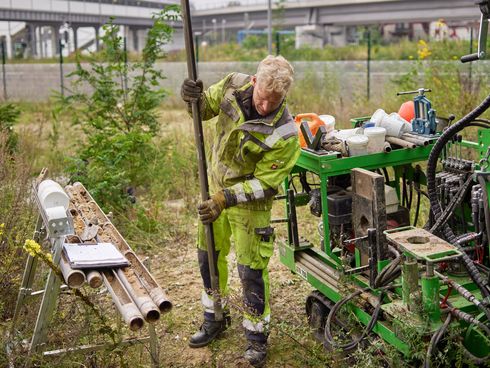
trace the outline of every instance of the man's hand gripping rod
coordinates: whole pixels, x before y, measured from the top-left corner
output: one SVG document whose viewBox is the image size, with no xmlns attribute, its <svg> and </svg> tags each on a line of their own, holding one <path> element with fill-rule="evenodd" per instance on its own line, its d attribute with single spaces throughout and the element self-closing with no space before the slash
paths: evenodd
<svg viewBox="0 0 490 368">
<path fill-rule="evenodd" d="M 194 126 L 195 139 L 198 156 L 198 169 L 200 184 L 201 200 L 205 201 L 209 199 L 209 187 L 207 173 L 207 168 L 204 144 L 202 123 L 200 111 L 199 100 L 192 103 L 192 111 Z M 214 235 L 212 224 L 206 224 L 205 228 L 207 247 L 211 286 L 214 303 L 215 320 L 219 321 L 223 320 L 223 313 L 219 293 L 219 282 L 217 270 L 217 255 L 215 249 Z M 191 80 L 197 80 L 197 74 L 194 50 L 192 26 L 191 22 L 189 0 L 181 0 L 181 7 L 187 58 L 188 75 Z"/>
</svg>

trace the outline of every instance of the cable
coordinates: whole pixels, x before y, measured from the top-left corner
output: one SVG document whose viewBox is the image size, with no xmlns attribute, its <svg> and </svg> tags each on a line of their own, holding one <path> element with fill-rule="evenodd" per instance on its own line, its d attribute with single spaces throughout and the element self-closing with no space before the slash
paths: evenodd
<svg viewBox="0 0 490 368">
<path fill-rule="evenodd" d="M 445 321 L 433 335 L 431 338 L 426 354 L 425 360 L 423 366 L 425 368 L 430 368 L 431 357 L 432 357 L 434 349 L 435 349 L 443 336 L 447 330 L 448 327 L 451 322 L 452 318 L 452 314 L 448 312 L 448 314 Z"/>
<path fill-rule="evenodd" d="M 371 318 L 368 324 L 361 334 L 361 336 L 345 344 L 341 344 L 336 341 L 335 340 L 332 335 L 331 328 L 332 321 L 340 308 L 345 304 L 362 293 L 370 290 L 372 290 L 368 287 L 361 290 L 359 290 L 347 296 L 340 300 L 334 305 L 330 311 L 325 324 L 324 333 L 325 341 L 335 348 L 340 349 L 344 351 L 348 351 L 354 348 L 371 332 L 375 325 L 379 316 L 381 310 L 382 300 L 384 296 L 384 290 L 381 291 L 378 297 L 378 303 L 375 308 Z"/>
<path fill-rule="evenodd" d="M 490 94 L 482 102 L 482 103 L 456 123 L 452 125 L 439 137 L 430 153 L 427 166 L 427 184 L 430 203 L 433 214 L 436 220 L 440 217 L 442 210 L 437 197 L 437 193 L 435 176 L 439 157 L 445 146 L 454 135 L 466 127 L 471 126 L 471 122 L 478 117 L 490 107 Z M 463 252 L 463 262 L 470 276 L 480 289 L 484 297 L 490 296 L 490 293 L 483 280 L 478 270 L 471 259 Z M 443 224 L 443 232 L 447 240 L 452 243 L 455 236 L 447 224 Z"/>
<path fill-rule="evenodd" d="M 458 191 L 453 197 L 448 205 L 443 212 L 436 221 L 436 223 L 431 227 L 430 232 L 433 233 L 437 231 L 439 227 L 447 222 L 454 211 L 457 205 L 461 203 L 465 196 L 469 187 L 473 180 L 472 176 L 469 176 L 464 184 L 460 187 Z"/>
</svg>

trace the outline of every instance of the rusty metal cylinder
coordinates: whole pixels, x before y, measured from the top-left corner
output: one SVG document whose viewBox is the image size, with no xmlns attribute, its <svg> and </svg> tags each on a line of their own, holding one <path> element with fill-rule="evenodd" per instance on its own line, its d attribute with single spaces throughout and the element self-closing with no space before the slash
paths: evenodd
<svg viewBox="0 0 490 368">
<path fill-rule="evenodd" d="M 150 296 L 154 303 L 158 306 L 159 310 L 163 313 L 169 312 L 172 308 L 172 304 L 161 287 L 159 286 L 150 273 L 136 255 L 132 252 L 127 252 L 125 256 L 131 264 L 131 267 L 138 277 Z"/>
<path fill-rule="evenodd" d="M 136 331 L 142 328 L 144 324 L 144 319 L 139 310 L 129 295 L 124 287 L 120 282 L 118 278 L 114 275 L 113 271 L 103 271 L 104 284 L 105 284 L 115 304 L 121 315 L 132 331 Z"/>
<path fill-rule="evenodd" d="M 124 269 L 117 269 L 117 276 L 133 300 L 144 317 L 146 321 L 151 322 L 156 322 L 160 317 L 160 313 L 159 309 L 152 300 L 141 283 L 136 275 L 131 268 L 127 267 L 123 270 Z"/>
<path fill-rule="evenodd" d="M 103 285 L 103 280 L 102 276 L 99 271 L 93 270 L 89 270 L 91 271 L 86 271 L 86 273 L 87 283 L 93 288 L 98 288 Z"/>
<path fill-rule="evenodd" d="M 69 263 L 62 252 L 60 260 L 60 268 L 64 278 L 67 286 L 77 289 L 82 287 L 86 280 L 84 272 L 80 270 L 72 269 Z"/>
</svg>

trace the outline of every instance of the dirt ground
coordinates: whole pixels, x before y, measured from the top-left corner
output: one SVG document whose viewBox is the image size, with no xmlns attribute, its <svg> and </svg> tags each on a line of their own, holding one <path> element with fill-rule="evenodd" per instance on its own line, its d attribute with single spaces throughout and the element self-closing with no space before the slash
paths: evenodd
<svg viewBox="0 0 490 368">
<path fill-rule="evenodd" d="M 163 366 L 180 367 L 250 367 L 241 357 L 246 347 L 246 342 L 241 325 L 241 314 L 232 308 L 232 325 L 218 340 L 207 347 L 199 349 L 192 349 L 187 346 L 189 336 L 199 328 L 202 318 L 200 299 L 202 284 L 199 272 L 193 235 L 197 226 L 195 222 L 193 231 L 168 245 L 164 251 L 152 258 L 152 271 L 157 280 L 167 291 L 173 303 L 173 310 L 165 316 L 161 324 L 160 345 L 160 358 Z M 272 318 L 267 367 L 287 367 L 326 366 L 329 358 L 322 350 L 322 346 L 312 338 L 307 324 L 304 306 L 306 296 L 313 290 L 310 286 L 280 263 L 277 250 L 277 241 L 284 241 L 284 239 L 276 240 L 276 249 L 269 266 L 271 285 L 271 298 Z M 240 284 L 233 252 L 229 257 L 230 283 L 232 294 L 239 298 L 241 294 Z"/>
</svg>

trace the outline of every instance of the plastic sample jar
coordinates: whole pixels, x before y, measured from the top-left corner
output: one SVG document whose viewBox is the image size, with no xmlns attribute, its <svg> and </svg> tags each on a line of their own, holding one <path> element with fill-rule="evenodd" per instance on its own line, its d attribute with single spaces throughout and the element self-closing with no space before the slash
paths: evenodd
<svg viewBox="0 0 490 368">
<path fill-rule="evenodd" d="M 369 141 L 367 147 L 367 153 L 373 153 L 381 152 L 384 150 L 384 146 L 386 133 L 386 129 L 381 127 L 372 127 L 364 129 L 364 135 L 368 137 Z"/>
<path fill-rule="evenodd" d="M 367 136 L 363 135 L 354 135 L 352 136 L 347 138 L 346 142 L 349 149 L 349 156 L 357 156 L 366 155 L 368 152 L 367 148 L 368 148 L 369 139 Z"/>
<path fill-rule="evenodd" d="M 59 184 L 52 180 L 44 180 L 39 184 L 38 189 L 38 197 L 44 209 L 61 206 L 67 211 L 69 203 L 69 198 L 63 189 Z"/>
</svg>

